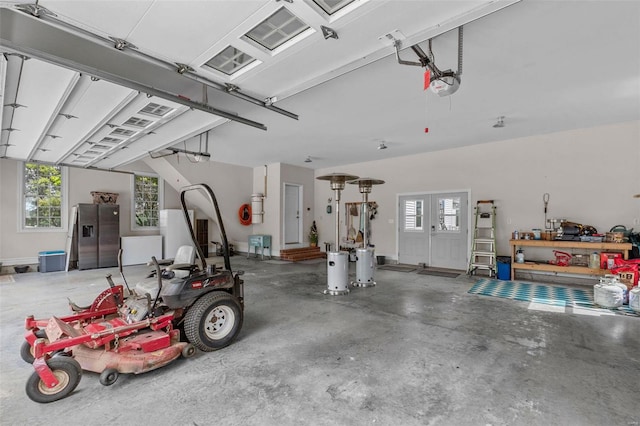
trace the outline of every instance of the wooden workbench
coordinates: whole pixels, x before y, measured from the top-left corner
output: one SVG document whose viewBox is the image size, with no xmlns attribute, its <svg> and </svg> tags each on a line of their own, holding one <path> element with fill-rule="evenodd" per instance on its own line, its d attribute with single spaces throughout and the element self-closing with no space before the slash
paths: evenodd
<svg viewBox="0 0 640 426">
<path fill-rule="evenodd" d="M 608 273 L 608 270 L 598 269 L 594 269 L 583 266 L 559 266 L 550 264 L 530 262 L 520 263 L 515 263 L 515 257 L 518 247 L 527 247 L 550 248 L 554 249 L 563 248 L 581 249 L 585 250 L 603 252 L 601 251 L 622 252 L 624 260 L 628 259 L 628 253 L 632 248 L 632 244 L 626 243 L 590 242 L 573 241 L 551 240 L 526 240 L 522 239 L 516 240 L 510 239 L 511 253 L 511 280 L 515 279 L 515 270 L 521 270 L 538 271 L 575 274 L 602 275 Z"/>
</svg>

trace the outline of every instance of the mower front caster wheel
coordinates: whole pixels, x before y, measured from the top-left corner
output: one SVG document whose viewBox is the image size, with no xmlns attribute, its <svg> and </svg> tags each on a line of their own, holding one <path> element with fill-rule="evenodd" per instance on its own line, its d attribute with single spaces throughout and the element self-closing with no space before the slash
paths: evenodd
<svg viewBox="0 0 640 426">
<path fill-rule="evenodd" d="M 101 384 L 105 386 L 109 386 L 115 383 L 119 377 L 119 373 L 116 369 L 110 368 L 105 370 L 100 374 L 100 376 L 99 380 Z"/>
<path fill-rule="evenodd" d="M 243 321 L 243 313 L 241 305 L 237 298 L 228 293 L 220 291 L 214 291 L 204 295 L 195 302 L 187 312 L 185 316 L 184 329 L 188 341 L 202 351 L 211 352 L 228 346 L 235 338 L 241 329 Z"/>
<path fill-rule="evenodd" d="M 22 344 L 20 350 L 20 355 L 23 360 L 24 361 L 29 364 L 33 364 L 34 360 L 35 360 L 33 352 L 33 346 L 30 345 L 28 341 L 24 340 Z M 45 339 L 45 343 L 49 343 L 46 335 L 45 330 L 42 329 L 35 332 L 35 337 Z"/>
<path fill-rule="evenodd" d="M 196 350 L 196 347 L 191 344 L 187 344 L 182 350 L 181 355 L 182 353 L 182 357 L 186 358 L 190 358 L 191 357 L 195 354 Z"/>
<path fill-rule="evenodd" d="M 39 403 L 50 403 L 61 399 L 69 395 L 76 388 L 79 383 L 81 378 L 82 370 L 78 362 L 74 358 L 62 356 L 51 358 L 46 362 L 59 383 L 50 389 L 42 380 L 36 371 L 31 375 L 26 384 L 26 392 L 28 397 L 32 400 Z"/>
</svg>

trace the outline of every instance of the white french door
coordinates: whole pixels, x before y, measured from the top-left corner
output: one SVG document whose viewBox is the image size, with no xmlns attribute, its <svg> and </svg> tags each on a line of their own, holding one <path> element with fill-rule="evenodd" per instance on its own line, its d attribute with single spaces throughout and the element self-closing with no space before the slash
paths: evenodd
<svg viewBox="0 0 640 426">
<path fill-rule="evenodd" d="M 429 193 L 400 196 L 398 210 L 398 263 L 416 265 L 422 263 L 428 266 L 464 270 L 467 266 L 468 240 L 468 217 L 469 212 L 467 192 L 454 192 L 450 193 Z"/>
</svg>

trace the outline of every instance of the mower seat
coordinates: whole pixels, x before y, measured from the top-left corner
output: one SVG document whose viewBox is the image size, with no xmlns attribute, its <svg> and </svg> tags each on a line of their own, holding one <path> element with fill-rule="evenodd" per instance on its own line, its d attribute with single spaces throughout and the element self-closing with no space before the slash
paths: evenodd
<svg viewBox="0 0 640 426">
<path fill-rule="evenodd" d="M 175 257 L 173 263 L 165 269 L 170 270 L 175 273 L 175 277 L 180 278 L 184 278 L 189 276 L 192 270 L 195 266 L 194 262 L 195 260 L 195 248 L 190 245 L 184 245 L 179 247 Z"/>
<path fill-rule="evenodd" d="M 165 276 L 165 271 L 169 271 L 173 273 L 173 277 L 180 278 L 187 278 L 197 267 L 194 262 L 195 260 L 195 247 L 188 245 L 184 245 L 179 247 L 175 257 L 172 262 L 164 260 L 158 261 L 158 265 L 163 265 L 163 263 L 167 265 L 160 275 Z M 149 294 L 152 300 L 156 298 L 159 292 L 160 288 L 158 281 L 155 279 L 149 281 L 141 282 L 136 285 L 136 292 L 141 295 Z"/>
</svg>

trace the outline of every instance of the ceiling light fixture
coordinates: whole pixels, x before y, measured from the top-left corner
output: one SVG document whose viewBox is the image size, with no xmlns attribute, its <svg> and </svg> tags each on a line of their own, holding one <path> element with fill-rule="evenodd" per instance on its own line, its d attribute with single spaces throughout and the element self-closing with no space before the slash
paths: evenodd
<svg viewBox="0 0 640 426">
<path fill-rule="evenodd" d="M 377 148 L 378 150 L 382 150 L 387 149 L 387 147 L 384 142 L 381 142 Z"/>
<path fill-rule="evenodd" d="M 496 124 L 493 125 L 493 128 L 501 128 L 505 127 L 504 120 L 505 117 L 503 116 L 499 116 L 497 120 Z"/>
<path fill-rule="evenodd" d="M 312 161 L 311 157 L 310 156 L 306 156 L 308 157 L 303 161 L 306 163 L 311 163 Z"/>
</svg>

